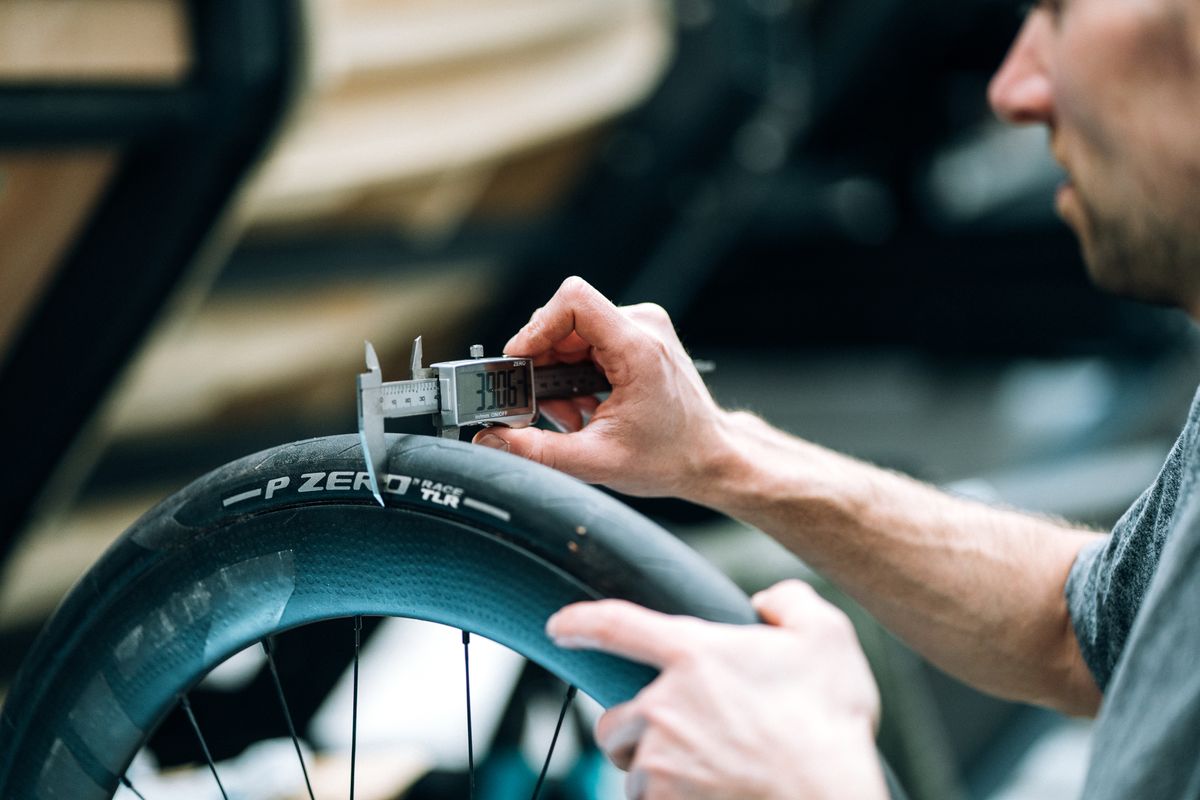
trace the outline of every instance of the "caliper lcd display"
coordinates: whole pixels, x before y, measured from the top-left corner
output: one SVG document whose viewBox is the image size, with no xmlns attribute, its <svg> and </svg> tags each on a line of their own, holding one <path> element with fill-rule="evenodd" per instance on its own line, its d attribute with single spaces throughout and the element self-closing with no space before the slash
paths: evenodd
<svg viewBox="0 0 1200 800">
<path fill-rule="evenodd" d="M 455 369 L 455 398 L 460 424 L 470 422 L 533 414 L 531 370 L 529 361 L 508 359 L 494 362 L 484 361 L 459 365 Z"/>
</svg>

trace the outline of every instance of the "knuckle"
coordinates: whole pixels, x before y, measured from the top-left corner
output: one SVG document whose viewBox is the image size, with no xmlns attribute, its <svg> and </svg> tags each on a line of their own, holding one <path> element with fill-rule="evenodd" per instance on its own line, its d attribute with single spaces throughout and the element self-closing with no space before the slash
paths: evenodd
<svg viewBox="0 0 1200 800">
<path fill-rule="evenodd" d="M 791 578 L 782 582 L 775 587 L 781 593 L 793 594 L 799 597 L 815 598 L 817 595 L 816 591 L 808 582 L 795 578 Z"/>
<path fill-rule="evenodd" d="M 656 357 L 664 361 L 668 361 L 672 360 L 673 352 L 668 342 L 661 339 L 655 339 L 653 344 Z"/>
<path fill-rule="evenodd" d="M 810 602 L 816 593 L 809 584 L 799 579 L 791 578 L 775 584 L 757 594 L 754 599 L 758 607 L 776 609 L 782 606 L 806 607 Z"/>
<path fill-rule="evenodd" d="M 659 322 L 670 319 L 668 312 L 659 304 L 651 302 L 643 302 L 623 307 L 623 309 L 628 316 L 640 318 L 648 321 L 653 320 Z"/>
<path fill-rule="evenodd" d="M 577 297 L 581 297 L 589 294 L 592 287 L 581 276 L 573 275 L 566 278 L 562 283 L 559 289 L 560 293 Z"/>
<path fill-rule="evenodd" d="M 825 632 L 829 637 L 839 640 L 852 639 L 856 637 L 854 626 L 849 616 L 831 604 L 821 616 L 821 623 Z"/>
<path fill-rule="evenodd" d="M 643 304 L 648 317 L 657 323 L 670 325 L 671 319 L 669 314 L 663 306 L 653 302 Z"/>
<path fill-rule="evenodd" d="M 675 331 L 673 323 L 665 309 L 655 304 L 643 304 L 630 308 L 627 315 L 630 320 L 637 324 L 644 334 L 667 343 L 678 343 L 678 337 Z"/>
</svg>

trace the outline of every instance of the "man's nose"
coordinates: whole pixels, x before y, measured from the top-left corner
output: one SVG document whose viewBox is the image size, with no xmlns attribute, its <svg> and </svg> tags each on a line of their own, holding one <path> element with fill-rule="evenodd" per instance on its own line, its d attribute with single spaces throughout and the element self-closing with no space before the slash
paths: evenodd
<svg viewBox="0 0 1200 800">
<path fill-rule="evenodd" d="M 989 101 L 996 114 L 1006 121 L 1016 124 L 1031 123 L 1051 123 L 1054 111 L 1052 85 L 1047 71 L 1044 48 L 1049 22 L 1044 13 L 1034 10 L 1027 19 L 1001 66 L 992 79 L 988 92 Z"/>
</svg>

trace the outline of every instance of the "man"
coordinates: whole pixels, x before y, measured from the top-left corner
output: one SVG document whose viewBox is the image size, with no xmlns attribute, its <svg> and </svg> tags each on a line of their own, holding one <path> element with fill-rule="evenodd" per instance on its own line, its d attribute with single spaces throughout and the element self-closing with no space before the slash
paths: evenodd
<svg viewBox="0 0 1200 800">
<path fill-rule="evenodd" d="M 614 386 L 609 400 L 546 404 L 572 433 L 491 429 L 475 439 L 634 495 L 677 495 L 718 509 L 769 532 L 842 587 L 933 663 L 988 692 L 1077 714 L 1099 714 L 1086 798 L 1200 798 L 1200 510 L 1190 495 L 1200 468 L 1196 406 L 1160 477 L 1106 538 L 1053 521 L 977 505 L 785 435 L 750 415 L 718 409 L 692 367 L 665 313 L 652 305 L 617 309 L 580 279 L 570 279 L 507 345 L 504 352 L 549 361 L 595 360 Z M 548 632 L 564 646 L 604 649 L 659 666 L 662 675 L 635 699 L 606 713 L 597 726 L 598 742 L 626 770 L 630 797 L 877 798 L 887 796 L 872 741 L 879 708 L 877 692 L 847 620 L 800 584 L 784 583 L 754 598 L 766 625 L 737 628 L 665 616 L 613 600 L 567 607 L 548 622 Z M 1078 235 L 1094 282 L 1111 291 L 1200 314 L 1200 4 L 1195 0 L 1047 0 L 1032 11 L 990 90 L 991 105 L 1009 121 L 1047 125 L 1055 154 L 1071 175 L 1056 197 L 1058 210 Z"/>
</svg>

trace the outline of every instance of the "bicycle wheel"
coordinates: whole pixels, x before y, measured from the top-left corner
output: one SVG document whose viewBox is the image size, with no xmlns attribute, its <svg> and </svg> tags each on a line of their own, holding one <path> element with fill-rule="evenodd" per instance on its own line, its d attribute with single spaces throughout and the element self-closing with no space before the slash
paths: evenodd
<svg viewBox="0 0 1200 800">
<path fill-rule="evenodd" d="M 412 617 L 475 632 L 525 655 L 606 706 L 628 699 L 654 676 L 650 669 L 605 654 L 559 650 L 542 633 L 546 617 L 568 602 L 605 597 L 624 598 L 668 613 L 689 614 L 729 623 L 752 623 L 756 617 L 745 595 L 717 570 L 668 533 L 618 501 L 563 474 L 496 451 L 429 437 L 390 436 L 383 508 L 370 495 L 357 436 L 319 438 L 274 448 L 219 468 L 153 508 L 112 546 L 64 600 L 25 661 L 0 716 L 0 798 L 112 798 L 135 754 L 172 707 L 218 663 L 269 635 L 323 619 L 371 615 Z"/>
</svg>

